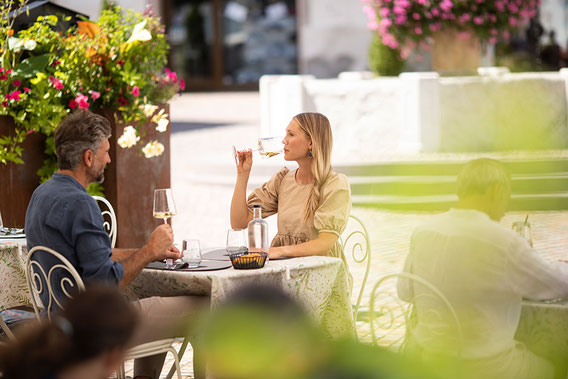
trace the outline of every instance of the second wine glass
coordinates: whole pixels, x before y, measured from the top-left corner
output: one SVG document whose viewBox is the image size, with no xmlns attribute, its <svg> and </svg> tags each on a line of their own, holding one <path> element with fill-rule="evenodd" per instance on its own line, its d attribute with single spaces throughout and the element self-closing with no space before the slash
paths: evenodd
<svg viewBox="0 0 568 379">
<path fill-rule="evenodd" d="M 176 214 L 176 209 L 171 188 L 167 188 L 165 189 L 155 189 L 154 192 L 153 213 L 153 217 L 158 219 L 162 219 L 166 225 L 168 219 Z M 174 260 L 170 258 L 171 259 L 166 259 L 166 268 L 171 269 L 175 267 Z"/>
</svg>

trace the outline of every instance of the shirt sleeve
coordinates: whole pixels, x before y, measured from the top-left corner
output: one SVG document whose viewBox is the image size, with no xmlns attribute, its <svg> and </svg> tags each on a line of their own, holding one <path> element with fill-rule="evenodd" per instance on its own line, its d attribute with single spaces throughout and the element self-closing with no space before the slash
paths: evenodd
<svg viewBox="0 0 568 379">
<path fill-rule="evenodd" d="M 314 226 L 319 233 L 325 232 L 334 234 L 339 237 L 345 229 L 351 210 L 351 196 L 350 187 L 346 177 L 341 174 L 337 174 L 333 177 L 327 180 L 331 181 L 325 184 L 322 189 L 320 204 L 314 215 Z"/>
<path fill-rule="evenodd" d="M 541 300 L 550 299 L 568 296 L 568 264 L 561 262 L 552 263 L 540 256 L 537 251 L 529 246 L 526 240 L 519 236 L 514 235 L 511 242 L 509 258 L 507 266 L 507 273 L 510 284 L 514 291 L 525 298 L 536 300 Z"/>
<path fill-rule="evenodd" d="M 289 172 L 288 168 L 284 167 L 269 180 L 261 186 L 255 189 L 248 197 L 247 204 L 249 211 L 252 212 L 253 206 L 260 204 L 262 207 L 262 217 L 265 218 L 278 212 L 278 199 L 280 186 L 285 175 Z"/>
<path fill-rule="evenodd" d="M 103 282 L 110 285 L 118 286 L 122 278 L 124 272 L 124 268 L 122 264 L 112 260 L 112 251 L 110 239 L 103 226 L 103 219 L 100 210 L 95 201 L 88 194 L 67 205 L 65 216 L 67 233 L 64 233 L 71 239 L 67 242 L 75 249 L 78 265 L 77 270 L 85 282 Z"/>
</svg>

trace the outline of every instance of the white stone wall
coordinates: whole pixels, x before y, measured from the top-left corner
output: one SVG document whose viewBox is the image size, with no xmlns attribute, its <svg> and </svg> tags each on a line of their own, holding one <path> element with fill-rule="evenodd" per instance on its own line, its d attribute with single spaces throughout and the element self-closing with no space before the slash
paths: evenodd
<svg viewBox="0 0 568 379">
<path fill-rule="evenodd" d="M 379 78 L 365 79 L 366 75 L 343 75 L 343 79 L 318 80 L 312 76 L 263 76 L 260 82 L 261 108 L 261 136 L 279 135 L 294 115 L 306 111 L 316 111 L 325 114 L 331 121 L 335 141 L 332 161 L 350 163 L 383 160 L 393 156 L 415 155 L 427 152 L 468 152 L 561 149 L 568 149 L 568 118 L 567 113 L 568 69 L 559 72 L 510 74 L 505 70 L 485 69 L 483 76 L 440 78 L 436 73 L 405 73 L 397 78 Z"/>
<path fill-rule="evenodd" d="M 102 7 L 102 0 L 50 0 L 54 3 L 81 13 L 88 15 L 91 20 L 97 20 L 100 14 Z M 148 3 L 148 0 L 116 0 L 113 2 L 123 8 L 130 9 L 140 12 L 144 11 Z M 160 15 L 161 7 L 160 0 L 152 0 L 152 2 L 156 15 Z"/>
</svg>

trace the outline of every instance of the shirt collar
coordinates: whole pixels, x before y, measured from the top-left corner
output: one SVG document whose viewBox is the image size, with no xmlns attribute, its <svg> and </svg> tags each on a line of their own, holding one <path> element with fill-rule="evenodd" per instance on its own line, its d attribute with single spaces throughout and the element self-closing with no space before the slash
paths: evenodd
<svg viewBox="0 0 568 379">
<path fill-rule="evenodd" d="M 477 218 L 485 219 L 486 220 L 491 221 L 490 217 L 485 213 L 477 210 L 471 209 L 463 209 L 451 208 L 449 212 L 449 213 L 458 217 Z"/>
<path fill-rule="evenodd" d="M 52 175 L 52 179 L 58 181 L 65 181 L 70 183 L 76 187 L 81 189 L 82 191 L 87 192 L 87 191 L 76 179 L 69 175 L 61 173 L 56 172 Z"/>
</svg>

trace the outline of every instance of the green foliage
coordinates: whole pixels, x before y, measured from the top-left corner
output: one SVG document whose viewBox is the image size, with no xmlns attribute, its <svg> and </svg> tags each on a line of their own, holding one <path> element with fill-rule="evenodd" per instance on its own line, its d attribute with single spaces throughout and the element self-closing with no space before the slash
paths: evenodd
<svg viewBox="0 0 568 379">
<path fill-rule="evenodd" d="M 373 33 L 373 37 L 369 49 L 369 65 L 371 70 L 381 76 L 398 76 L 403 70 L 405 62 L 401 57 L 399 49 L 393 49 L 384 45 L 379 37 L 376 33 Z"/>
<path fill-rule="evenodd" d="M 97 23 L 82 21 L 64 33 L 56 32 L 59 19 L 55 15 L 41 16 L 27 29 L 12 36 L 13 18 L 9 18 L 10 6 L 16 8 L 25 4 L 25 0 L 16 1 L 12 0 L 0 4 L 0 114 L 14 118 L 16 129 L 13 136 L 0 136 L 0 163 L 10 162 L 23 163 L 21 144 L 29 133 L 41 133 L 47 136 L 46 149 L 48 159 L 38 174 L 43 180 L 50 177 L 55 168 L 55 152 L 53 146 L 53 133 L 60 121 L 74 108 L 83 108 L 98 112 L 102 110 L 113 110 L 121 121 L 142 125 L 151 119 L 156 123 L 168 115 L 154 116 L 155 104 L 165 103 L 184 86 L 183 80 L 178 80 L 177 75 L 165 69 L 169 47 L 163 28 L 158 19 L 147 14 L 125 11 L 115 6 L 108 6 L 103 12 Z M 137 130 L 137 134 L 144 134 L 144 130 Z"/>
</svg>

